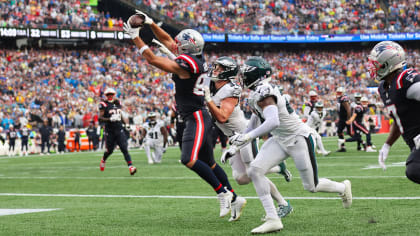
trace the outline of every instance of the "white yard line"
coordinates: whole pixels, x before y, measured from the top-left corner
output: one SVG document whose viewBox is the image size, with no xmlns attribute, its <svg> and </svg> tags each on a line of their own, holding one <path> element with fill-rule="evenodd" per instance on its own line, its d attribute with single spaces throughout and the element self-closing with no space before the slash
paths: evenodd
<svg viewBox="0 0 420 236">
<path fill-rule="evenodd" d="M 175 177 L 171 176 L 163 177 L 156 176 L 132 177 L 105 177 L 107 176 L 101 177 L 67 177 L 57 176 L 59 177 L 53 176 L 30 176 L 26 177 L 22 176 L 0 176 L 0 179 L 68 179 L 73 180 L 71 179 L 84 180 L 121 180 L 138 179 L 161 180 L 201 180 L 201 177 L 187 177 L 189 176 L 181 177 Z M 406 178 L 406 176 L 320 176 L 320 178 L 341 179 L 373 179 L 394 178 Z M 269 176 L 270 179 L 283 179 L 283 176 Z M 297 175 L 294 179 L 301 179 Z"/>
<path fill-rule="evenodd" d="M 62 210 L 59 208 L 56 208 L 52 209 L 0 209 L 0 216 L 9 215 L 23 214 L 30 213 L 45 212 L 49 211 Z"/>
<path fill-rule="evenodd" d="M 96 195 L 88 194 L 84 195 L 78 194 L 35 194 L 13 193 L 0 193 L 0 196 L 9 196 L 32 197 L 69 197 L 92 198 L 156 198 L 179 199 L 216 199 L 218 196 L 187 196 L 165 195 Z M 415 197 L 353 197 L 353 199 L 360 200 L 420 200 L 420 195 Z M 342 199 L 339 197 L 284 197 L 288 199 L 303 200 L 333 200 Z M 247 196 L 244 198 L 251 199 L 259 199 L 255 196 Z"/>
</svg>

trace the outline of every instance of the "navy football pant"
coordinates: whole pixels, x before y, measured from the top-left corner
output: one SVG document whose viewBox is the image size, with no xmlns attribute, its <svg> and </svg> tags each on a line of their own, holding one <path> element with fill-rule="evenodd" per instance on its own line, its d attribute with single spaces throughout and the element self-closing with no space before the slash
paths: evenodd
<svg viewBox="0 0 420 236">
<path fill-rule="evenodd" d="M 113 132 L 107 132 L 105 135 L 105 140 L 106 150 L 103 156 L 103 160 L 106 161 L 107 158 L 112 154 L 114 150 L 116 145 L 118 145 L 120 149 L 123 154 L 126 161 L 129 166 L 132 164 L 131 156 L 128 152 L 128 145 L 124 130 L 120 129 L 122 130 L 116 130 Z"/>
<path fill-rule="evenodd" d="M 417 149 L 413 148 L 413 150 L 409 156 L 406 162 L 406 174 L 407 178 L 414 182 L 418 184 L 420 184 L 420 149 Z"/>
</svg>

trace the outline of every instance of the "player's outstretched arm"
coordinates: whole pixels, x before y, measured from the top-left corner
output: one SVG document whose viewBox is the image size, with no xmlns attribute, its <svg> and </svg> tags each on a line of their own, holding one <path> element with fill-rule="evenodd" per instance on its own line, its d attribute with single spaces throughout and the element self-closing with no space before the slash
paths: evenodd
<svg viewBox="0 0 420 236">
<path fill-rule="evenodd" d="M 175 61 L 165 57 L 160 57 L 155 55 L 152 50 L 148 47 L 140 37 L 137 37 L 132 40 L 139 49 L 139 53 L 147 60 L 147 62 L 156 67 L 169 73 L 174 73 L 178 75 L 181 79 L 186 79 L 190 78 L 190 76 L 189 72 L 180 67 Z"/>
<path fill-rule="evenodd" d="M 157 24 L 153 21 L 153 19 L 143 12 L 139 10 L 136 10 L 136 14 L 141 15 L 143 16 L 145 20 L 144 23 L 149 25 L 151 29 L 154 34 L 163 45 L 174 53 L 176 53 L 174 51 L 176 47 L 176 44 L 173 38 Z"/>
</svg>

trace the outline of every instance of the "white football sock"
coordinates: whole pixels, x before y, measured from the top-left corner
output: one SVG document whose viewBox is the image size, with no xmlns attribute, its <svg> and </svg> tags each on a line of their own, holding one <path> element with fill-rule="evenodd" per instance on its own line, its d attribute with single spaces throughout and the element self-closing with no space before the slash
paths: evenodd
<svg viewBox="0 0 420 236">
<path fill-rule="evenodd" d="M 342 183 L 333 181 L 325 178 L 320 178 L 318 184 L 316 187 L 316 192 L 327 192 L 340 193 L 340 194 L 344 193 L 345 189 L 345 185 Z"/>
</svg>

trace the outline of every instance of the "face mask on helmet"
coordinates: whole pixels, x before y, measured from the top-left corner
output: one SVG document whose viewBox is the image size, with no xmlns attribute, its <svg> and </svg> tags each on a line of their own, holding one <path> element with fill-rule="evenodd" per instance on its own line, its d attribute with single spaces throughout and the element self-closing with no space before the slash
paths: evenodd
<svg viewBox="0 0 420 236">
<path fill-rule="evenodd" d="M 107 101 L 112 102 L 114 101 L 115 94 L 111 93 L 107 94 L 105 94 L 105 95 L 107 99 Z"/>
<path fill-rule="evenodd" d="M 405 56 L 405 52 L 403 48 L 397 43 L 390 41 L 384 41 L 375 45 L 375 46 L 371 51 L 368 57 L 369 67 L 368 67 L 371 78 L 377 80 L 381 80 L 389 74 L 394 71 L 398 69 L 403 68 L 406 64 Z"/>
<path fill-rule="evenodd" d="M 251 57 L 251 58 L 247 60 L 242 68 L 242 74 L 240 82 L 241 82 L 242 87 L 252 89 L 254 89 L 256 84 L 261 81 L 268 79 L 269 79 L 272 73 L 271 67 L 268 63 L 267 61 L 260 57 Z"/>
<path fill-rule="evenodd" d="M 239 70 L 239 68 L 236 62 L 232 58 L 228 57 L 219 57 L 215 62 L 212 68 L 209 72 L 208 75 L 211 79 L 213 81 L 226 80 L 230 80 L 235 79 L 236 76 Z"/>
<path fill-rule="evenodd" d="M 201 55 L 203 51 L 204 45 L 204 40 L 201 34 L 198 32 L 194 30 L 190 29 L 186 29 L 184 30 L 183 30 L 175 37 L 175 41 L 177 46 L 176 51 L 178 55 L 186 53 L 194 55 Z"/>
</svg>

